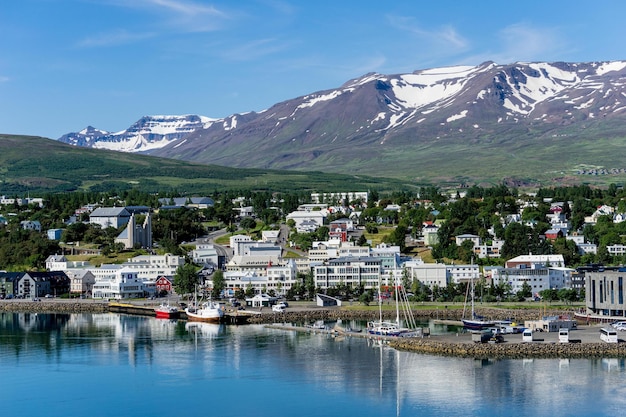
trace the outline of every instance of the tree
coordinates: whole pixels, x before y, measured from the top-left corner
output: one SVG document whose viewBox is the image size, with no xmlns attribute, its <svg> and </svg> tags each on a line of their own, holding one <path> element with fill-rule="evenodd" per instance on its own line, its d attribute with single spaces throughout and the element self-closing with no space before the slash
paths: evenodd
<svg viewBox="0 0 626 417">
<path fill-rule="evenodd" d="M 314 299 L 316 291 L 315 285 L 315 281 L 314 276 L 312 271 L 308 271 L 305 275 L 304 280 L 304 285 L 306 293 L 307 293 L 310 300 Z"/>
<path fill-rule="evenodd" d="M 223 271 L 218 269 L 214 273 L 212 277 L 212 298 L 219 299 L 221 296 L 222 292 L 226 287 L 226 282 L 224 276 Z"/>
<path fill-rule="evenodd" d="M 368 306 L 373 300 L 373 296 L 370 290 L 366 291 L 359 297 L 359 302 L 360 302 L 366 306 Z"/>
<path fill-rule="evenodd" d="M 532 287 L 526 282 L 524 282 L 521 289 L 516 293 L 518 301 L 524 301 L 526 298 L 530 298 L 532 295 Z"/>
<path fill-rule="evenodd" d="M 257 227 L 257 223 L 256 222 L 253 218 L 250 217 L 246 217 L 242 219 L 240 223 L 240 227 L 247 231 L 255 229 Z"/>
<path fill-rule="evenodd" d="M 198 282 L 198 277 L 196 268 L 192 263 L 187 263 L 177 268 L 173 284 L 175 289 L 178 294 L 187 294 L 195 292 L 195 288 Z"/>
</svg>

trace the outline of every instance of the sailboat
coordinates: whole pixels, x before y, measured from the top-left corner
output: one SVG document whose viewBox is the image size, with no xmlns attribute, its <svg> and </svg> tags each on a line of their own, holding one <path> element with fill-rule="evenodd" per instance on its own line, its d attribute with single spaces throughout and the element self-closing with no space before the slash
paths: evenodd
<svg viewBox="0 0 626 417">
<path fill-rule="evenodd" d="M 404 287 L 398 285 L 394 276 L 396 317 L 396 321 L 384 321 L 382 317 L 382 296 L 379 285 L 378 297 L 379 303 L 379 320 L 368 322 L 367 327 L 367 334 L 383 336 L 406 337 L 416 337 L 422 335 L 421 329 L 417 328 L 415 320 L 412 315 Z M 404 318 L 410 327 L 401 327 L 400 322 L 400 304 L 404 314 Z"/>
<path fill-rule="evenodd" d="M 465 329 L 472 330 L 481 330 L 486 328 L 495 326 L 495 321 L 485 320 L 484 317 L 480 316 L 475 313 L 474 304 L 474 275 L 472 272 L 471 283 L 471 317 L 467 318 L 463 317 L 462 322 Z M 464 311 L 464 317 L 465 315 L 465 309 Z M 466 299 L 467 301 L 467 294 Z"/>
</svg>

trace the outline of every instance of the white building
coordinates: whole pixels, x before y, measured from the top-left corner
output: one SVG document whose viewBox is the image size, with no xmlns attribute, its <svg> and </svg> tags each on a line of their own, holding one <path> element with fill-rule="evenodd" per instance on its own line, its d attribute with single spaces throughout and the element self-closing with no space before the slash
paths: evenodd
<svg viewBox="0 0 626 417">
<path fill-rule="evenodd" d="M 140 279 L 147 281 L 156 281 L 159 276 L 173 277 L 176 273 L 177 269 L 185 264 L 185 260 L 184 257 L 168 254 L 163 255 L 143 255 L 132 258 L 122 264 L 126 268 L 128 268 L 137 272 Z"/>
<path fill-rule="evenodd" d="M 529 285 L 533 294 L 549 289 L 571 288 L 571 276 L 574 269 L 562 267 L 549 267 L 537 266 L 530 268 L 492 268 L 492 275 L 493 285 L 505 284 L 509 284 L 513 293 L 521 291 L 525 283 Z"/>
<path fill-rule="evenodd" d="M 45 262 L 46 270 L 51 271 L 66 271 L 70 269 L 87 269 L 93 266 L 87 261 L 70 261 L 63 255 L 49 255 Z"/>
<path fill-rule="evenodd" d="M 325 202 L 325 203 L 337 201 L 347 203 L 358 200 L 361 200 L 362 203 L 366 204 L 368 200 L 368 192 L 339 192 L 337 193 L 311 193 L 311 199 L 314 203 L 318 203 Z"/>
<path fill-rule="evenodd" d="M 478 235 L 468 234 L 463 234 L 455 237 L 456 244 L 457 246 L 461 246 L 463 242 L 468 241 L 468 240 L 472 242 L 474 248 L 479 246 L 481 243 L 480 238 Z"/>
<path fill-rule="evenodd" d="M 204 243 L 206 244 L 197 244 L 195 249 L 191 251 L 190 256 L 192 262 L 201 265 L 218 265 L 219 256 L 213 244 Z"/>
<path fill-rule="evenodd" d="M 298 269 L 294 260 L 288 260 L 279 265 L 267 266 L 265 272 L 261 274 L 256 272 L 227 271 L 224 273 L 225 285 L 225 291 L 227 296 L 234 296 L 238 290 L 246 291 L 250 287 L 255 294 L 260 294 L 271 291 L 278 296 L 283 296 L 293 286 L 296 281 Z"/>
<path fill-rule="evenodd" d="M 323 288 L 333 288 L 342 285 L 346 285 L 352 288 L 356 288 L 362 286 L 366 289 L 377 288 L 381 282 L 382 267 L 380 258 L 369 257 L 350 257 L 331 259 L 324 264 L 313 266 L 314 278 L 316 287 Z"/>
<path fill-rule="evenodd" d="M 106 208 L 98 208 L 89 214 L 89 222 L 92 224 L 99 224 L 103 230 L 109 227 L 118 228 L 127 224 L 131 216 L 131 215 L 124 207 L 110 207 Z"/>
<path fill-rule="evenodd" d="M 309 233 L 315 230 L 324 224 L 325 215 L 320 211 L 294 211 L 286 216 L 286 220 L 293 220 L 295 223 L 296 232 L 300 233 Z"/>
<path fill-rule="evenodd" d="M 471 264 L 469 265 L 452 265 L 448 266 L 448 271 L 451 282 L 456 284 L 461 283 L 469 283 L 472 279 L 477 280 L 479 279 L 479 266 Z"/>
<path fill-rule="evenodd" d="M 239 243 L 253 242 L 253 240 L 250 236 L 243 234 L 237 234 L 229 237 L 229 245 L 233 250 L 233 254 L 236 255 L 240 255 L 241 253 L 239 250 Z"/>
<path fill-rule="evenodd" d="M 97 281 L 94 285 L 92 297 L 102 299 L 113 299 L 117 300 L 131 298 L 142 298 L 145 294 L 144 285 L 144 281 L 138 277 L 138 272 L 129 268 L 124 268 L 117 271 L 115 275 L 111 277 Z"/>
<path fill-rule="evenodd" d="M 429 287 L 432 289 L 436 286 L 440 288 L 446 287 L 451 281 L 448 265 L 435 263 L 426 263 L 413 261 L 404 263 L 404 267 L 412 280 L 416 280 Z"/>
<path fill-rule="evenodd" d="M 562 255 L 534 255 L 521 255 L 506 261 L 505 266 L 507 268 L 526 268 L 549 267 L 565 267 L 564 259 Z"/>
</svg>

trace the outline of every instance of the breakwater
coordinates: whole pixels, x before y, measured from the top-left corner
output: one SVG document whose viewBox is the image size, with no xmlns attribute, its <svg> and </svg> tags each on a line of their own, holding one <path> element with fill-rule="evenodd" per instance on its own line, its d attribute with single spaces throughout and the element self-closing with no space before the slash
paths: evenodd
<svg viewBox="0 0 626 417">
<path fill-rule="evenodd" d="M 527 358 L 561 358 L 565 359 L 588 358 L 617 358 L 626 357 L 626 343 L 611 344 L 599 342 L 585 343 L 546 343 L 540 342 L 524 343 L 520 342 L 514 343 L 507 342 L 498 344 L 453 342 L 438 340 L 434 338 L 410 339 L 398 339 L 390 341 L 389 345 L 395 349 L 435 355 L 460 357 L 481 359 L 496 358 L 522 359 Z"/>
<path fill-rule="evenodd" d="M 24 312 L 47 313 L 105 313 L 110 311 L 108 302 L 92 301 L 87 302 L 75 301 L 52 301 L 48 302 L 44 301 L 37 302 L 33 301 L 13 301 L 3 300 L 0 304 L 0 311 L 5 312 Z"/>
</svg>

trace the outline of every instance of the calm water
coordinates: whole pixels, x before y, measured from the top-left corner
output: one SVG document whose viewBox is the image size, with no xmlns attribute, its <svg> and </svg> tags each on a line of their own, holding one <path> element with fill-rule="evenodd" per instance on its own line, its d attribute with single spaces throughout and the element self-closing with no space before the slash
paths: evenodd
<svg viewBox="0 0 626 417">
<path fill-rule="evenodd" d="M 62 315 L 3 313 L 0 317 L 0 412 L 2 416 L 121 416 L 301 416 L 509 416 L 621 416 L 626 406 L 626 363 L 623 359 L 587 360 L 504 360 L 484 361 L 438 357 L 402 352 L 360 338 L 334 338 L 324 335 L 277 331 L 254 325 L 243 326 L 191 325 L 184 322 L 110 314 L 82 314 Z"/>
</svg>

